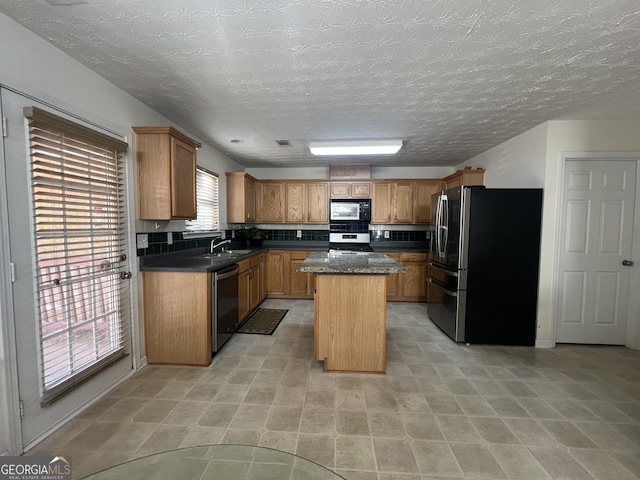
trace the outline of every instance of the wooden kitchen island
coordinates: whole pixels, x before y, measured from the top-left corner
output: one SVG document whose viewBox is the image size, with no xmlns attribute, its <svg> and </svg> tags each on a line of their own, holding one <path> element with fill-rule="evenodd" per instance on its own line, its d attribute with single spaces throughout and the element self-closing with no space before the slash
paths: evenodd
<svg viewBox="0 0 640 480">
<path fill-rule="evenodd" d="M 389 273 L 404 273 L 409 270 L 403 265 L 381 253 L 311 253 L 297 270 L 314 273 L 315 286 L 314 301 L 314 351 L 316 359 L 324 362 L 324 371 L 379 373 L 386 373 L 386 280 Z"/>
</svg>

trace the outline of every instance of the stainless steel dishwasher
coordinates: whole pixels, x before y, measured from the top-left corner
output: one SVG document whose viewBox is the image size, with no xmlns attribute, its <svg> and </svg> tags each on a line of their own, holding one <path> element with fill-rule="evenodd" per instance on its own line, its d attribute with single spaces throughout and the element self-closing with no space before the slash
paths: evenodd
<svg viewBox="0 0 640 480">
<path fill-rule="evenodd" d="M 212 319 L 212 351 L 217 352 L 231 337 L 235 331 L 238 317 L 238 268 L 236 264 L 232 266 L 213 272 L 211 276 L 212 280 L 212 306 L 211 311 Z"/>
</svg>

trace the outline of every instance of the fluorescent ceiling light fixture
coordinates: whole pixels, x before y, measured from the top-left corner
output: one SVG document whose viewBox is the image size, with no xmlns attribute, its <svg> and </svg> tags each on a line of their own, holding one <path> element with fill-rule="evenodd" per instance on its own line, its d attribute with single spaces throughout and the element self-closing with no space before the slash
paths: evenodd
<svg viewBox="0 0 640 480">
<path fill-rule="evenodd" d="M 309 147 L 312 154 L 317 155 L 366 155 L 395 154 L 402 146 L 402 140 L 362 140 L 360 141 L 339 141 L 317 142 L 310 142 Z"/>
</svg>

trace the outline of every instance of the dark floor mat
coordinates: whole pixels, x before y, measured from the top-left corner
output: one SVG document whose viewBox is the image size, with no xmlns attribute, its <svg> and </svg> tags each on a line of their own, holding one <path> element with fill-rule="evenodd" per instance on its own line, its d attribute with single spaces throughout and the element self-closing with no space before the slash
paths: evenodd
<svg viewBox="0 0 640 480">
<path fill-rule="evenodd" d="M 273 333 L 288 311 L 288 310 L 258 308 L 241 326 L 237 331 L 237 333 L 257 334 L 270 335 Z"/>
</svg>

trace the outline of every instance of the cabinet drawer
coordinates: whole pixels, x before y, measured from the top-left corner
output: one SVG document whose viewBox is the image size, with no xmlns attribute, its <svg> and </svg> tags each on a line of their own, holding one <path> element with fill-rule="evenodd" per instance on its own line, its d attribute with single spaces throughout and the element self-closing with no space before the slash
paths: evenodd
<svg viewBox="0 0 640 480">
<path fill-rule="evenodd" d="M 291 260 L 304 260 L 308 256 L 309 252 L 305 251 L 292 251 L 291 250 L 290 255 Z"/>
<path fill-rule="evenodd" d="M 404 263 L 404 261 L 420 262 L 426 262 L 427 260 L 427 253 L 415 252 L 403 252 L 401 255 L 401 259 Z"/>
<path fill-rule="evenodd" d="M 255 256 L 247 260 L 250 264 L 250 268 L 253 268 L 258 266 L 260 262 L 260 256 Z"/>
<path fill-rule="evenodd" d="M 247 259 L 237 263 L 239 269 L 239 273 L 242 273 L 250 269 L 252 265 L 251 264 L 251 260 L 253 259 Z"/>
</svg>

